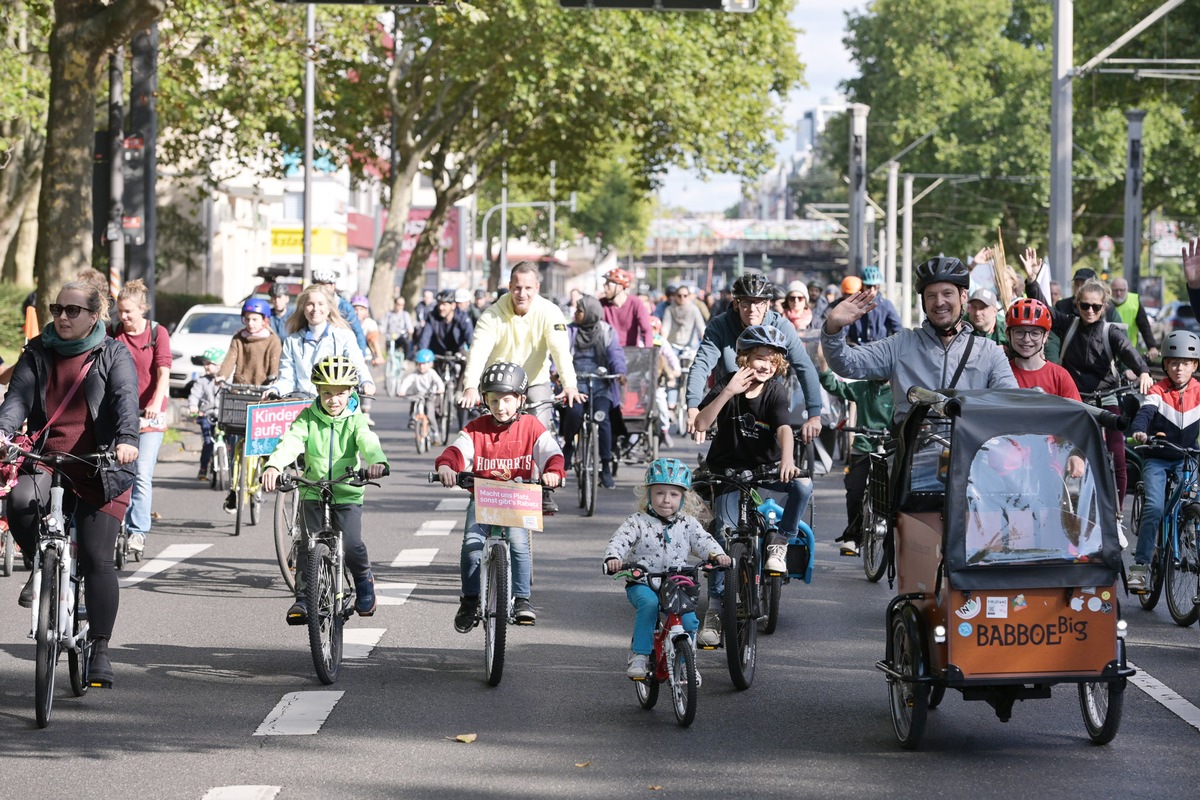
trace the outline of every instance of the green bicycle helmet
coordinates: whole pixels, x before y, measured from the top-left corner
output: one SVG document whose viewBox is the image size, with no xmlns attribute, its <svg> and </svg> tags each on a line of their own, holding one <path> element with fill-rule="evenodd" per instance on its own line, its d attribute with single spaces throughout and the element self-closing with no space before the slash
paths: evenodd
<svg viewBox="0 0 1200 800">
<path fill-rule="evenodd" d="M 645 475 L 645 485 L 671 485 L 685 490 L 690 490 L 692 483 L 691 469 L 681 460 L 673 458 L 660 458 L 650 462 Z"/>
<path fill-rule="evenodd" d="M 360 379 L 357 368 L 347 356 L 329 356 L 322 359 L 315 364 L 311 373 L 311 380 L 313 384 L 321 385 L 354 387 L 359 385 Z"/>
<path fill-rule="evenodd" d="M 211 347 L 204 351 L 201 357 L 203 361 L 214 363 L 222 363 L 226 355 L 226 351 L 218 347 Z"/>
</svg>

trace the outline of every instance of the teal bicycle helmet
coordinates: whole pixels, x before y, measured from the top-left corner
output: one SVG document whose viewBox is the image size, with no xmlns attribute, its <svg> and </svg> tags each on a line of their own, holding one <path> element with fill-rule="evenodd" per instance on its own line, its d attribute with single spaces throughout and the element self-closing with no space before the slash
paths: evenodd
<svg viewBox="0 0 1200 800">
<path fill-rule="evenodd" d="M 864 267 L 861 276 L 862 281 L 864 286 L 875 286 L 883 283 L 883 277 L 880 268 L 875 265 L 869 265 Z"/>
<path fill-rule="evenodd" d="M 415 363 L 419 364 L 424 363 L 430 363 L 434 361 L 434 353 L 429 349 L 420 349 L 415 354 Z"/>
<path fill-rule="evenodd" d="M 670 485 L 678 487 L 684 490 L 690 490 L 692 483 L 691 469 L 681 460 L 673 458 L 660 458 L 651 462 L 647 469 L 645 476 L 645 485 Z"/>
</svg>

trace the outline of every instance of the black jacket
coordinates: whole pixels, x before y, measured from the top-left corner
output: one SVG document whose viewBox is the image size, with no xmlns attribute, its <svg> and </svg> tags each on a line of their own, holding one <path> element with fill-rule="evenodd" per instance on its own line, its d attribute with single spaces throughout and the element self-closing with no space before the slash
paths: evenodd
<svg viewBox="0 0 1200 800">
<path fill-rule="evenodd" d="M 139 415 L 136 372 L 132 357 L 125 345 L 107 337 L 89 354 L 88 361 L 94 363 L 80 390 L 86 400 L 97 442 L 112 449 L 119 444 L 139 446 Z M 26 345 L 14 369 L 8 391 L 0 408 L 0 431 L 9 437 L 19 430 L 23 422 L 28 421 L 28 432 L 31 436 L 44 428 L 48 417 L 44 404 L 48 379 L 55 354 L 45 347 L 40 335 Z M 101 471 L 105 499 L 112 500 L 131 486 L 136 476 L 136 466 L 132 464 Z"/>
</svg>

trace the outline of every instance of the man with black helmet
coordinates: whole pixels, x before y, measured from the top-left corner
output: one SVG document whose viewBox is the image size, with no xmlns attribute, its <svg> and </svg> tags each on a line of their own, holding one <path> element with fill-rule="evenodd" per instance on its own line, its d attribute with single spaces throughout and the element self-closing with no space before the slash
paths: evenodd
<svg viewBox="0 0 1200 800">
<path fill-rule="evenodd" d="M 874 303 L 865 291 L 854 294 L 829 310 L 822 329 L 822 349 L 833 371 L 845 378 L 890 380 L 894 398 L 894 420 L 900 420 L 911 408 L 906 392 L 915 386 L 931 389 L 1019 388 L 1003 351 L 995 342 L 971 335 L 973 329 L 962 319 L 970 281 L 966 267 L 956 258 L 936 256 L 915 269 L 915 284 L 926 319 L 919 328 L 904 330 L 893 336 L 853 348 L 848 346 L 845 328 L 874 308 Z"/>
<path fill-rule="evenodd" d="M 732 287 L 733 301 L 727 311 L 712 318 L 708 324 L 690 371 L 686 391 L 689 431 L 695 433 L 695 420 L 711 374 L 719 383 L 738 370 L 736 344 L 738 337 L 745 328 L 755 325 L 766 325 L 781 330 L 787 343 L 788 361 L 798 379 L 803 396 L 804 421 L 800 426 L 803 440 L 807 442 L 820 432 L 821 397 L 818 373 L 797 334 L 794 325 L 782 315 L 769 309 L 774 289 L 765 277 L 756 273 L 748 273 L 738 278 Z M 799 398 L 793 397 L 794 404 Z"/>
</svg>

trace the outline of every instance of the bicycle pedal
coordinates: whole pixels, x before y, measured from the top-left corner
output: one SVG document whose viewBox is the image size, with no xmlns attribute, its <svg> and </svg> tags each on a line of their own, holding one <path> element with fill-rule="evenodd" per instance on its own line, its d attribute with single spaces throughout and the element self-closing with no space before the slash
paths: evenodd
<svg viewBox="0 0 1200 800">
<path fill-rule="evenodd" d="M 93 680 L 89 679 L 88 687 L 92 688 L 107 689 L 112 689 L 113 685 L 112 681 L 100 680 Z"/>
<path fill-rule="evenodd" d="M 769 577 L 786 577 L 787 572 L 775 571 L 767 571 L 766 574 Z"/>
<path fill-rule="evenodd" d="M 514 620 L 512 624 L 523 626 L 533 626 L 536 624 L 536 620 Z"/>
<path fill-rule="evenodd" d="M 636 682 L 645 682 L 649 679 L 649 675 L 641 677 L 630 677 L 630 680 Z"/>
</svg>

